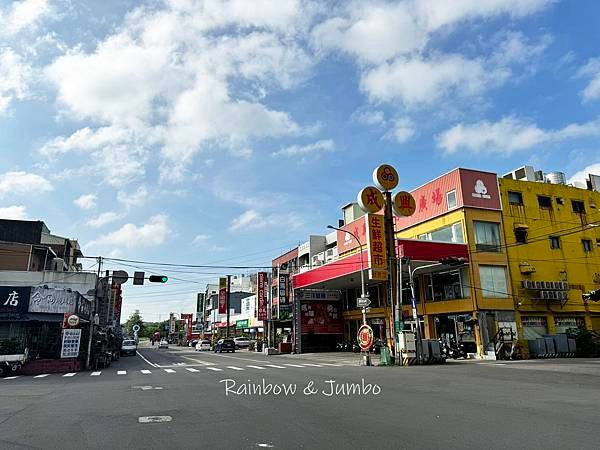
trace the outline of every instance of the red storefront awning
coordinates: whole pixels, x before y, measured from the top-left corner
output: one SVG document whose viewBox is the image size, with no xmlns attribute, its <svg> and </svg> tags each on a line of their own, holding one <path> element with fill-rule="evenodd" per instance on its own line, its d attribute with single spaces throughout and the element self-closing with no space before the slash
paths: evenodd
<svg viewBox="0 0 600 450">
<path fill-rule="evenodd" d="M 416 261 L 436 262 L 443 258 L 454 257 L 469 259 L 468 245 L 463 244 L 440 242 L 412 239 L 397 239 L 396 242 L 397 253 L 398 257 L 405 258 Z"/>
<path fill-rule="evenodd" d="M 221 328 L 223 328 L 227 327 L 227 322 L 220 322 L 216 324 L 216 327 Z M 235 326 L 235 323 L 229 323 L 229 327 Z"/>
</svg>

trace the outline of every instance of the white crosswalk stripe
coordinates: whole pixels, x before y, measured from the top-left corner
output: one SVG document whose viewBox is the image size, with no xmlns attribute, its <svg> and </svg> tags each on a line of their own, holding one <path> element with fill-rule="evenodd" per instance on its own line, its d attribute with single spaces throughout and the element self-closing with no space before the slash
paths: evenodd
<svg viewBox="0 0 600 450">
<path fill-rule="evenodd" d="M 232 366 L 228 366 L 228 368 L 234 370 L 238 371 L 242 371 L 246 369 L 244 369 L 239 367 Z"/>
<path fill-rule="evenodd" d="M 18 376 L 10 376 L 12 377 L 8 377 L 2 378 L 5 380 L 10 380 L 15 379 L 20 377 Z"/>
<path fill-rule="evenodd" d="M 260 370 L 266 370 L 265 367 L 258 366 L 254 365 L 247 365 L 246 367 L 252 368 Z"/>
<path fill-rule="evenodd" d="M 76 375 L 78 373 L 74 372 L 76 373 L 67 373 L 62 376 L 64 377 L 72 377 Z"/>
<path fill-rule="evenodd" d="M 206 369 L 214 371 L 222 371 L 222 369 L 214 367 L 206 367 Z"/>
<path fill-rule="evenodd" d="M 341 364 L 325 363 L 321 363 L 322 365 L 336 367 L 340 367 L 343 365 Z"/>
<path fill-rule="evenodd" d="M 35 378 L 43 378 L 49 376 L 49 374 L 43 374 L 39 375 L 33 377 Z"/>
<path fill-rule="evenodd" d="M 265 366 L 273 368 L 284 369 L 285 369 L 285 367 L 277 365 L 271 364 L 266 364 Z"/>
<path fill-rule="evenodd" d="M 176 373 L 176 371 L 172 369 L 164 369 L 165 372 L 170 373 Z"/>
<path fill-rule="evenodd" d="M 119 370 L 118 372 L 117 370 L 117 375 L 125 375 L 128 373 L 124 370 Z"/>
<path fill-rule="evenodd" d="M 302 368 L 306 367 L 302 365 L 294 364 L 287 363 L 283 365 L 285 365 L 285 366 L 301 368 Z"/>
<path fill-rule="evenodd" d="M 140 373 L 145 374 L 151 374 L 152 372 L 150 370 L 144 369 L 140 371 L 142 372 Z"/>
<path fill-rule="evenodd" d="M 103 372 L 99 371 L 94 371 L 96 372 L 93 372 L 89 375 L 92 376 L 98 376 Z"/>
<path fill-rule="evenodd" d="M 309 363 L 304 363 L 303 366 L 318 367 L 322 367 L 322 365 Z"/>
<path fill-rule="evenodd" d="M 199 370 L 194 368 L 186 368 L 187 371 L 192 372 L 199 372 Z"/>
</svg>

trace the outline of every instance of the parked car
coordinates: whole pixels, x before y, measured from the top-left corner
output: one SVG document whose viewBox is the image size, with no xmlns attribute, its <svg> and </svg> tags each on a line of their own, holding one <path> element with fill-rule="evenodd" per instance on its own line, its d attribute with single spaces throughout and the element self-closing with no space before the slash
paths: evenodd
<svg viewBox="0 0 600 450">
<path fill-rule="evenodd" d="M 196 351 L 212 350 L 211 349 L 211 341 L 207 340 L 201 340 L 200 342 L 199 340 L 195 347 Z"/>
<path fill-rule="evenodd" d="M 237 337 L 233 339 L 236 345 L 236 348 L 248 348 L 251 342 L 253 342 L 253 341 L 245 337 Z"/>
<path fill-rule="evenodd" d="M 235 352 L 236 346 L 236 345 L 233 339 L 225 338 L 227 339 L 222 339 L 218 340 L 218 341 L 214 348 L 215 353 L 218 352 L 220 353 L 224 351 L 231 352 Z"/>
<path fill-rule="evenodd" d="M 190 341 L 189 340 L 188 346 L 191 347 L 195 348 L 199 341 L 198 339 L 194 339 Z"/>
<path fill-rule="evenodd" d="M 168 348 L 169 345 L 167 340 L 166 339 L 162 339 L 159 344 L 158 348 Z"/>
<path fill-rule="evenodd" d="M 121 352 L 120 350 L 122 356 L 130 355 L 135 356 L 137 349 L 137 345 L 134 339 L 127 339 L 127 340 L 123 340 L 121 348 Z"/>
</svg>

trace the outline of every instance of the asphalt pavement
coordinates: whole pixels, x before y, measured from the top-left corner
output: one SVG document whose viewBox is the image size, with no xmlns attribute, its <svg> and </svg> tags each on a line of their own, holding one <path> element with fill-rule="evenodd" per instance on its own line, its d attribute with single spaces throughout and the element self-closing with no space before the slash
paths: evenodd
<svg viewBox="0 0 600 450">
<path fill-rule="evenodd" d="M 507 363 L 475 361 L 418 367 L 361 367 L 355 354 L 270 356 L 246 351 L 219 354 L 178 347 L 166 349 L 142 346 L 137 356 L 123 358 L 102 371 L 0 379 L 0 448 L 104 448 L 178 449 L 183 448 L 479 448 L 598 448 L 600 429 L 598 410 L 600 403 L 600 360 L 554 360 L 511 362 Z"/>
</svg>

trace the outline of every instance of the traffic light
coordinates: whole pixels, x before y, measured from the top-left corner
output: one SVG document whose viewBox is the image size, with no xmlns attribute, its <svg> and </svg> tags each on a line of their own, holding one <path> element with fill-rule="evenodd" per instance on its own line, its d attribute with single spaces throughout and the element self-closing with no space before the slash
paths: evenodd
<svg viewBox="0 0 600 450">
<path fill-rule="evenodd" d="M 456 266 L 465 264 L 468 262 L 467 258 L 459 257 L 444 257 L 439 260 L 440 263 L 452 266 Z"/>
<path fill-rule="evenodd" d="M 168 281 L 168 277 L 167 276 L 159 275 L 152 275 L 148 278 L 150 282 L 165 283 Z"/>
<path fill-rule="evenodd" d="M 582 296 L 584 300 L 599 301 L 600 299 L 600 290 L 595 290 L 583 295 Z"/>
</svg>

